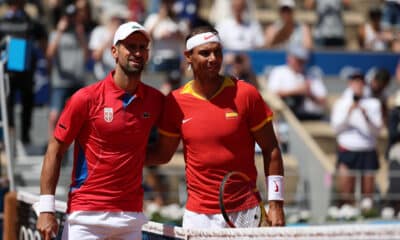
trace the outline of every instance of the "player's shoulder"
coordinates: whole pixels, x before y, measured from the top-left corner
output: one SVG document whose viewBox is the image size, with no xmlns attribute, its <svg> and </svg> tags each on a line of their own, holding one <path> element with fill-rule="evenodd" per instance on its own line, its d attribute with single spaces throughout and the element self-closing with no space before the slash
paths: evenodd
<svg viewBox="0 0 400 240">
<path fill-rule="evenodd" d="M 239 93 L 242 92 L 242 93 L 251 94 L 258 94 L 258 91 L 256 87 L 250 83 L 245 81 L 245 80 L 232 77 L 231 80 L 233 84 L 237 87 Z"/>
</svg>

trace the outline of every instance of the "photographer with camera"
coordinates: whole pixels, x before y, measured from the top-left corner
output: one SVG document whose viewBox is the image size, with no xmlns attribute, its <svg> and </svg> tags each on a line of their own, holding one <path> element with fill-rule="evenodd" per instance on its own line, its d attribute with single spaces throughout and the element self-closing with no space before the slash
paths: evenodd
<svg viewBox="0 0 400 240">
<path fill-rule="evenodd" d="M 353 69 L 348 77 L 348 88 L 345 92 L 335 103 L 332 110 L 331 119 L 331 124 L 336 134 L 338 147 L 337 176 L 337 184 L 340 195 L 340 205 L 347 204 L 354 204 L 354 193 L 356 176 L 361 176 L 361 189 L 363 198 L 362 202 L 366 201 L 371 202 L 373 197 L 375 182 L 375 174 L 379 167 L 377 148 L 377 140 L 380 130 L 383 125 L 380 100 L 365 96 L 364 93 L 365 82 L 363 74 L 357 69 Z M 351 94 L 346 93 L 351 91 Z"/>
</svg>

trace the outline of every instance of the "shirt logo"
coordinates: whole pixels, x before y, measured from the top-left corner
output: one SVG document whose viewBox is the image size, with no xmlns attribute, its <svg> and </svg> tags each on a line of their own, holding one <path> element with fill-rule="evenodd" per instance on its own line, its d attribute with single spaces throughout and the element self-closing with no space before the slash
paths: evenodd
<svg viewBox="0 0 400 240">
<path fill-rule="evenodd" d="M 186 118 L 188 119 L 183 119 L 182 122 L 182 124 L 184 124 L 190 121 L 192 118 Z"/>
<path fill-rule="evenodd" d="M 211 34 L 211 35 L 204 36 L 204 40 L 207 40 L 215 36 L 213 35 L 215 34 Z"/>
<path fill-rule="evenodd" d="M 104 120 L 109 123 L 112 122 L 113 118 L 113 108 L 104 108 Z"/>
<path fill-rule="evenodd" d="M 275 185 L 274 192 L 279 192 L 279 187 L 276 181 L 273 181 L 274 185 Z"/>
<path fill-rule="evenodd" d="M 230 119 L 237 118 L 238 117 L 238 113 L 233 111 L 231 112 L 226 112 L 225 115 L 226 119 Z"/>
</svg>

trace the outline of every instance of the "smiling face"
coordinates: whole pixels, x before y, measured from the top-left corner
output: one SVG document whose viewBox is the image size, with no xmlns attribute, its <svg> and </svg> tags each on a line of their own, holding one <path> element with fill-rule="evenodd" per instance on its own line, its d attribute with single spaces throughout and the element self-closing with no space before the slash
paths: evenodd
<svg viewBox="0 0 400 240">
<path fill-rule="evenodd" d="M 112 52 L 113 56 L 116 60 L 117 65 L 128 75 L 133 74 L 141 73 L 143 70 L 145 65 L 148 60 L 149 56 L 149 41 L 147 37 L 139 32 L 135 32 L 123 40 L 119 41 L 116 45 L 112 47 Z"/>
<path fill-rule="evenodd" d="M 214 42 L 204 44 L 200 45 L 194 48 L 190 51 L 185 51 L 185 56 L 187 61 L 191 66 L 195 74 L 201 75 L 211 76 L 218 75 L 222 65 L 223 58 L 222 47 L 220 43 Z"/>
</svg>

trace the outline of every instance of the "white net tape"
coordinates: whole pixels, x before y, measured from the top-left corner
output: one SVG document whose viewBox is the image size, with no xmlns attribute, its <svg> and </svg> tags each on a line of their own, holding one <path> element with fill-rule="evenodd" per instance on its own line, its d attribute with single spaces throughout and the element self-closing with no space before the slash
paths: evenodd
<svg viewBox="0 0 400 240">
<path fill-rule="evenodd" d="M 353 224 L 331 225 L 284 227 L 255 228 L 219 229 L 184 229 L 180 227 L 172 226 L 154 222 L 149 222 L 143 226 L 144 238 L 142 239 L 153 240 L 166 239 L 171 240 L 176 239 L 189 240 L 196 240 L 205 239 L 209 240 L 236 239 L 245 240 L 249 239 L 256 240 L 262 240 L 271 239 L 275 240 L 286 239 L 307 240 L 311 239 L 320 240 L 326 239 L 333 240 L 379 240 L 383 239 L 385 240 L 400 239 L 400 220 L 398 224 L 394 223 L 390 224 Z M 23 192 L 18 192 L 17 197 L 19 202 L 30 205 L 39 200 L 39 196 L 34 194 Z M 56 201 L 56 209 L 58 213 L 64 213 L 66 209 L 66 203 L 61 201 Z M 20 226 L 20 229 L 24 229 L 30 226 Z M 29 211 L 34 212 L 28 209 L 23 212 Z"/>
<path fill-rule="evenodd" d="M 339 239 L 347 240 L 358 239 L 362 240 L 383 239 L 400 239 L 400 225 L 396 224 L 374 225 L 363 224 L 355 225 L 335 225 L 313 226 L 291 227 L 275 227 L 265 228 L 231 229 L 193 229 L 189 230 L 165 225 L 153 222 L 149 222 L 148 224 L 144 225 L 143 230 L 149 232 L 180 239 L 188 239 L 192 240 L 209 239 L 217 240 L 228 239 L 253 239 L 257 240 L 274 239 L 287 239 L 306 240 L 313 239 L 317 240 L 328 239 L 334 240 Z"/>
</svg>

